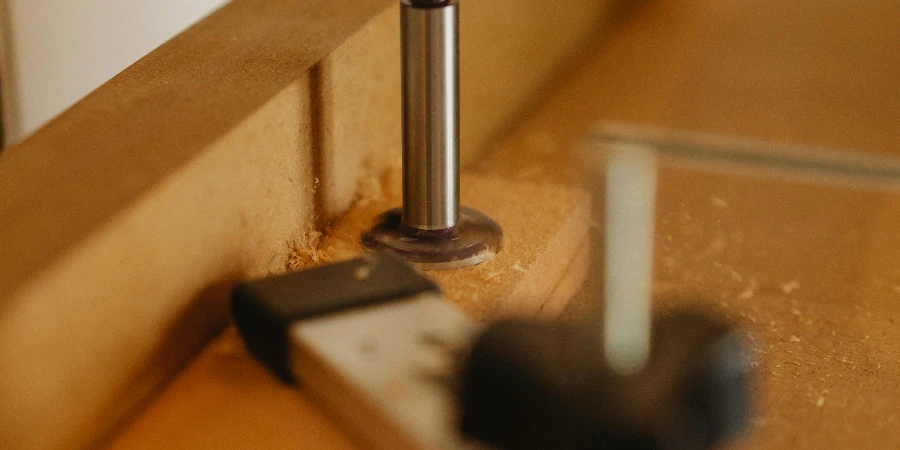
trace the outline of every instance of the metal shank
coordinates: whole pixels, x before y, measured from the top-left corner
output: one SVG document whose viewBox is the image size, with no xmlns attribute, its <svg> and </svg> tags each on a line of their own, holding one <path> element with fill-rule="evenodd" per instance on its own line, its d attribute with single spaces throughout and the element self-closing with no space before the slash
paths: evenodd
<svg viewBox="0 0 900 450">
<path fill-rule="evenodd" d="M 402 220 L 405 225 L 422 230 L 436 230 L 452 228 L 457 224 L 459 213 L 459 98 L 458 53 L 458 3 L 452 2 L 446 6 L 429 8 L 415 7 L 405 3 L 401 7 L 403 110 L 403 205 Z"/>
</svg>

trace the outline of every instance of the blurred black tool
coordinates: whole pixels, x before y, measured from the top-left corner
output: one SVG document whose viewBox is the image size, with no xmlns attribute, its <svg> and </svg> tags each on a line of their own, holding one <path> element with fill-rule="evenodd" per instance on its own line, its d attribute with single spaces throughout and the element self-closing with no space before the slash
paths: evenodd
<svg viewBox="0 0 900 450">
<path fill-rule="evenodd" d="M 465 433 L 500 448 L 515 449 L 700 449 L 711 448 L 743 430 L 749 419 L 750 404 L 749 375 L 743 340 L 723 323 L 705 315 L 690 313 L 676 313 L 661 317 L 654 322 L 654 338 L 650 359 L 642 371 L 632 375 L 621 375 L 608 367 L 594 329 L 584 325 L 505 322 L 491 327 L 474 343 L 462 387 L 462 428 Z"/>
<path fill-rule="evenodd" d="M 699 314 L 668 314 L 654 322 L 654 342 L 648 364 L 638 374 L 623 376 L 608 368 L 594 324 L 501 322 L 486 328 L 474 322 L 441 297 L 435 285 L 390 255 L 372 254 L 365 258 L 241 285 L 234 290 L 232 305 L 236 321 L 252 352 L 285 380 L 298 383 L 342 419 L 372 448 L 480 448 L 535 449 L 539 448 L 682 449 L 707 449 L 740 431 L 747 423 L 749 404 L 749 380 L 742 339 L 722 323 Z"/>
</svg>

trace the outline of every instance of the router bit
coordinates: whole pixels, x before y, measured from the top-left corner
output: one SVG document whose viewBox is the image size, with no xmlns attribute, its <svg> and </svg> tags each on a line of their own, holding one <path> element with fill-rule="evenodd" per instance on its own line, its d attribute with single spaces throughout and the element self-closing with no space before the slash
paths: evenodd
<svg viewBox="0 0 900 450">
<path fill-rule="evenodd" d="M 402 87 L 403 165 L 403 208 L 388 211 L 379 224 L 363 237 L 364 244 L 371 249 L 391 252 L 417 267 L 424 269 L 450 269 L 474 265 L 491 259 L 501 247 L 502 230 L 492 219 L 476 210 L 459 206 L 459 0 L 401 0 Z"/>
</svg>

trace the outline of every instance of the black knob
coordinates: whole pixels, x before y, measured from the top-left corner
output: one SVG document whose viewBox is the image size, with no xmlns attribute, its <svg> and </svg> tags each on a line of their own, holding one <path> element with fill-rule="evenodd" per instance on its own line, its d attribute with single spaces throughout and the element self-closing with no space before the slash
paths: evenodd
<svg viewBox="0 0 900 450">
<path fill-rule="evenodd" d="M 697 313 L 675 313 L 654 320 L 651 358 L 642 372 L 629 376 L 619 375 L 607 367 L 596 329 L 583 325 L 506 321 L 491 326 L 474 344 L 463 378 L 461 391 L 461 430 L 468 436 L 499 448 L 510 449 L 701 449 L 710 448 L 744 429 L 750 417 L 750 378 L 746 346 L 741 336 L 722 321 Z"/>
</svg>

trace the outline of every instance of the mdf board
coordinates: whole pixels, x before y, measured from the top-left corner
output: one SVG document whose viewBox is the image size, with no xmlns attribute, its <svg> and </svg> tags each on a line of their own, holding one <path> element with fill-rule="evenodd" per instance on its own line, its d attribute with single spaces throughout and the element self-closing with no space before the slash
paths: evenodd
<svg viewBox="0 0 900 450">
<path fill-rule="evenodd" d="M 229 285 L 235 281 L 284 271 L 294 255 L 308 253 L 327 224 L 344 213 L 381 173 L 397 165 L 399 156 L 399 48 L 397 4 L 393 1 L 239 0 L 232 2 L 125 70 L 25 141 L 0 153 L 0 243 L 6 252 L 0 263 L 0 366 L 2 442 L 20 448 L 80 447 L 103 440 L 106 433 L 150 396 L 227 323 L 225 305 Z M 532 81 L 509 87 L 516 95 L 496 97 L 496 113 L 487 113 L 481 123 L 499 129 L 511 111 L 527 103 L 567 56 L 598 28 L 604 2 L 584 3 L 599 19 L 572 21 L 576 32 L 544 42 L 552 28 L 525 27 L 531 35 L 517 34 L 515 23 L 508 23 L 510 33 L 493 37 L 494 44 L 509 47 L 511 58 L 469 67 L 487 77 L 516 62 L 516 52 L 533 51 L 535 67 L 525 76 Z M 552 17 L 554 25 L 584 16 L 582 11 Z M 524 49 L 508 42 L 531 39 L 536 45 Z M 473 28 L 467 40 L 491 28 Z M 468 139 L 470 149 L 485 145 Z M 476 13 L 480 3 L 468 5 Z"/>
</svg>

